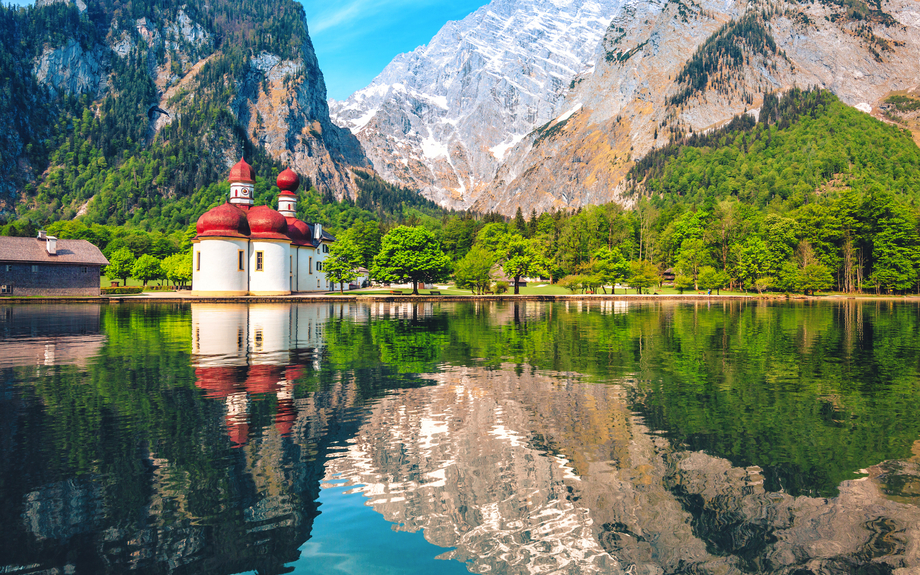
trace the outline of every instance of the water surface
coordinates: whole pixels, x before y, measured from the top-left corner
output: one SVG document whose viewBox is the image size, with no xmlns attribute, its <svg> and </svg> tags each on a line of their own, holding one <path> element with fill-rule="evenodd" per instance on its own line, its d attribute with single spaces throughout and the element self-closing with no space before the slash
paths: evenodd
<svg viewBox="0 0 920 575">
<path fill-rule="evenodd" d="M 608 301 L 588 303 L 338 304 L 0 306 L 0 573 L 788 573 L 910 573 L 920 571 L 920 305 L 903 302 L 647 304 Z"/>
</svg>

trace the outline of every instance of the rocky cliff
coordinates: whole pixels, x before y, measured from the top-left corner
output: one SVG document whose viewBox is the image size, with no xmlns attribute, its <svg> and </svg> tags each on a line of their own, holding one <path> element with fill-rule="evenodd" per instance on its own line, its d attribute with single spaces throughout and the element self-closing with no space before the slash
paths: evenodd
<svg viewBox="0 0 920 575">
<path fill-rule="evenodd" d="M 680 135 L 711 129 L 744 112 L 757 113 L 764 91 L 781 92 L 792 87 L 816 86 L 829 89 L 848 104 L 878 115 L 880 103 L 893 91 L 914 89 L 920 82 L 920 11 L 911 0 L 885 0 L 878 9 L 862 3 L 813 2 L 808 4 L 768 2 L 653 0 L 627 3 L 608 28 L 593 71 L 577 78 L 565 106 L 569 111 L 531 133 L 510 153 L 495 179 L 474 204 L 475 209 L 513 214 L 518 206 L 539 211 L 570 208 L 611 201 L 630 202 L 623 194 L 624 179 L 634 159 Z"/>
</svg>

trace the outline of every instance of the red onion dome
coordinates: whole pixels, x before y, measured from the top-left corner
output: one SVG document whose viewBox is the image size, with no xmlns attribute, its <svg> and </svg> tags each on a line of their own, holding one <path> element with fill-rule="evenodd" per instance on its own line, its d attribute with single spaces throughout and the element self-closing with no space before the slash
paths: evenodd
<svg viewBox="0 0 920 575">
<path fill-rule="evenodd" d="M 276 182 L 279 189 L 284 193 L 294 194 L 300 185 L 300 178 L 295 172 L 289 169 L 286 169 L 279 174 Z"/>
<path fill-rule="evenodd" d="M 228 182 L 235 183 L 255 183 L 255 175 L 251 166 L 245 162 L 245 160 L 241 158 L 239 162 L 231 168 L 230 173 L 228 178 Z"/>
<path fill-rule="evenodd" d="M 292 244 L 298 246 L 313 246 L 312 235 L 312 231 L 309 225 L 299 219 L 292 217 L 288 217 L 286 220 L 288 225 L 287 236 L 292 240 Z"/>
<path fill-rule="evenodd" d="M 196 228 L 198 237 L 249 237 L 250 231 L 246 214 L 242 209 L 228 202 L 211 209 L 201 216 L 197 221 Z"/>
<path fill-rule="evenodd" d="M 249 211 L 247 215 L 252 239 L 278 239 L 287 240 L 291 239 L 287 236 L 288 228 L 286 218 L 277 211 L 267 206 L 257 206 Z"/>
</svg>

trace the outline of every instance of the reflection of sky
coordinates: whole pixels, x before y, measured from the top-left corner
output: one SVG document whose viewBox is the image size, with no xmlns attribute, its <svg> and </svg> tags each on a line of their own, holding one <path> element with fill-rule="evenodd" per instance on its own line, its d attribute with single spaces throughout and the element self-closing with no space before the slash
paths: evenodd
<svg viewBox="0 0 920 575">
<path fill-rule="evenodd" d="M 366 506 L 364 496 L 342 481 L 326 482 L 319 496 L 320 514 L 314 522 L 312 538 L 301 547 L 301 558 L 292 564 L 297 574 L 316 573 L 330 574 L 341 573 L 353 574 L 428 573 L 436 574 L 468 573 L 463 563 L 436 558 L 446 550 L 426 541 L 422 532 L 399 531 L 371 507 Z"/>
</svg>

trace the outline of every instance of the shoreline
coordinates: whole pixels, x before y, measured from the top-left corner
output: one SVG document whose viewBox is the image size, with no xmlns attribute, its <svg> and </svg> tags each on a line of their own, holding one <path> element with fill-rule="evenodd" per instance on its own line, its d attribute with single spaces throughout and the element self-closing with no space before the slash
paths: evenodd
<svg viewBox="0 0 920 575">
<path fill-rule="evenodd" d="M 186 295 L 176 292 L 107 296 L 71 296 L 1 297 L 0 304 L 94 303 L 119 304 L 136 302 L 143 303 L 307 303 L 361 302 L 492 302 L 535 301 L 546 302 L 585 301 L 700 302 L 749 301 L 775 303 L 798 301 L 834 302 L 841 301 L 920 301 L 920 295 L 899 296 L 849 295 L 839 294 L 824 296 L 786 295 L 753 295 L 737 294 L 715 295 L 693 294 L 664 294 L 658 295 L 640 294 L 582 294 L 468 295 L 354 294 L 335 295 L 323 294 L 300 294 L 281 296 L 245 296 L 211 297 Z"/>
</svg>

